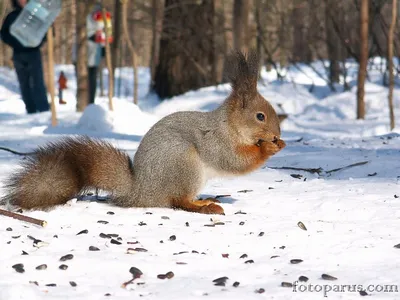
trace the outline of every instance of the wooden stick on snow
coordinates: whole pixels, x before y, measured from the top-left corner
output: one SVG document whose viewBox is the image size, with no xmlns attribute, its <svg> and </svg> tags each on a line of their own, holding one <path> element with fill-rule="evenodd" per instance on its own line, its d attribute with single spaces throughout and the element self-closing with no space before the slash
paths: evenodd
<svg viewBox="0 0 400 300">
<path fill-rule="evenodd" d="M 54 70 L 54 48 L 53 33 L 53 29 L 50 25 L 50 27 L 47 33 L 48 56 L 48 66 L 49 70 L 48 74 L 49 78 L 49 88 L 51 99 L 51 117 L 52 127 L 57 126 L 57 120 L 55 102 L 55 90 L 54 75 L 55 77 Z"/>
<path fill-rule="evenodd" d="M 41 227 L 45 227 L 47 224 L 47 222 L 46 221 L 34 218 L 19 214 L 9 211 L 1 209 L 0 210 L 0 215 L 6 216 L 9 217 L 26 222 L 41 226 Z"/>
</svg>

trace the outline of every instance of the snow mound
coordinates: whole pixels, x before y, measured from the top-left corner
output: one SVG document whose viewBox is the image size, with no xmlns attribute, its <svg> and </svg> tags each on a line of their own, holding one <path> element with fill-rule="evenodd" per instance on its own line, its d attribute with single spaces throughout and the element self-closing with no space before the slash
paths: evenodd
<svg viewBox="0 0 400 300">
<path fill-rule="evenodd" d="M 157 117 L 141 111 L 135 104 L 124 101 L 114 101 L 114 111 L 110 111 L 108 105 L 107 101 L 99 101 L 99 104 L 92 104 L 87 106 L 78 122 L 77 127 L 82 130 L 96 132 L 111 132 L 123 134 L 139 135 L 143 135 L 158 121 Z"/>
</svg>

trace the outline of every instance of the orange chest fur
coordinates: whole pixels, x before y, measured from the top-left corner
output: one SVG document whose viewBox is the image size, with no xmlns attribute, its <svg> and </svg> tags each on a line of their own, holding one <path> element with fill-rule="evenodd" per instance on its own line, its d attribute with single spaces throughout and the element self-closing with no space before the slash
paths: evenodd
<svg viewBox="0 0 400 300">
<path fill-rule="evenodd" d="M 237 147 L 237 152 L 244 165 L 243 174 L 254 170 L 260 167 L 273 153 L 272 151 L 268 151 L 268 147 L 264 144 L 260 146 L 254 145 L 241 145 Z"/>
</svg>

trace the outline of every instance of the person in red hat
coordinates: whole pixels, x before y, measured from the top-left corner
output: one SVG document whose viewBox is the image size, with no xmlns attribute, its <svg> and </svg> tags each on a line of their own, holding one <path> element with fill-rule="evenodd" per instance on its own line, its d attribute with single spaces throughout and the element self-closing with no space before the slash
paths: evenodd
<svg viewBox="0 0 400 300">
<path fill-rule="evenodd" d="M 63 100 L 63 90 L 67 89 L 67 81 L 68 81 L 63 71 L 61 71 L 58 79 L 59 91 L 59 104 L 66 104 L 67 102 Z"/>
</svg>

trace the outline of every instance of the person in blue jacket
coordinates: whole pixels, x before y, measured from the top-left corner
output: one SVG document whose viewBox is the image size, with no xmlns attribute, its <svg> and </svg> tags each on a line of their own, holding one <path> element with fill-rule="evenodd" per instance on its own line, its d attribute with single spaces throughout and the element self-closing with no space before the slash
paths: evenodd
<svg viewBox="0 0 400 300">
<path fill-rule="evenodd" d="M 16 71 L 23 100 L 28 114 L 40 112 L 49 111 L 50 107 L 47 97 L 47 91 L 44 80 L 42 59 L 41 55 L 40 48 L 46 40 L 46 36 L 39 46 L 32 48 L 23 46 L 10 32 L 10 27 L 17 18 L 28 1 L 26 0 L 12 0 L 14 10 L 7 15 L 0 31 L 0 36 L 3 42 L 9 45 L 13 50 L 13 63 Z"/>
</svg>

